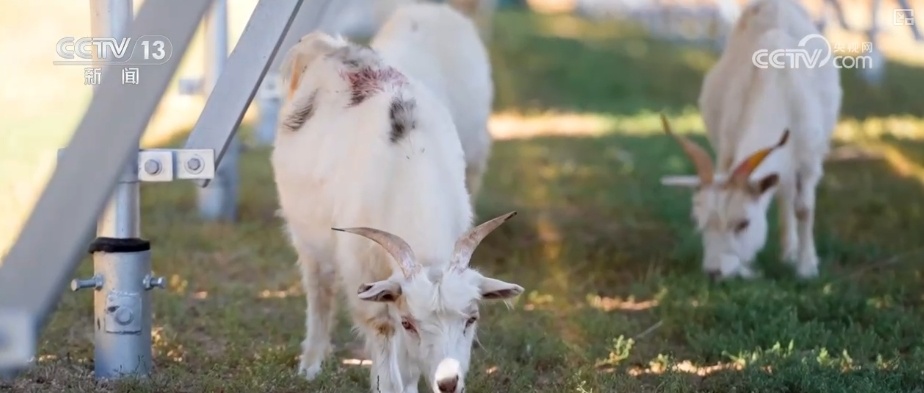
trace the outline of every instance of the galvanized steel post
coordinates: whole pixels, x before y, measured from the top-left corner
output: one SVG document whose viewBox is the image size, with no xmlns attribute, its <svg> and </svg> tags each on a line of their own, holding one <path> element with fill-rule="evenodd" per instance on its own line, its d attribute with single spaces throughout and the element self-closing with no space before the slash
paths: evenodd
<svg viewBox="0 0 924 393">
<path fill-rule="evenodd" d="M 235 134 L 232 138 L 224 157 L 219 164 L 215 177 L 207 187 L 198 188 L 198 206 L 200 214 L 205 220 L 218 220 L 235 221 L 237 217 L 239 182 L 239 158 L 241 147 L 239 136 Z M 210 11 L 205 20 L 206 35 L 206 71 L 202 80 L 203 93 L 206 97 L 210 96 L 222 72 L 228 56 L 228 45 L 227 0 L 215 0 Z"/>
<path fill-rule="evenodd" d="M 125 163 L 112 195 L 97 222 L 97 234 L 88 251 L 93 254 L 94 275 L 91 279 L 73 280 L 70 287 L 74 291 L 87 288 L 94 290 L 94 365 L 96 378 L 114 378 L 126 375 L 147 375 L 152 367 L 151 332 L 151 315 L 149 295 L 150 284 L 159 281 L 150 276 L 150 243 L 140 238 L 138 154 L 136 149 Z M 123 38 L 133 18 L 133 0 L 91 0 L 91 28 L 93 36 Z M 95 58 L 95 66 L 104 68 L 104 72 L 113 72 L 112 68 Z"/>
</svg>

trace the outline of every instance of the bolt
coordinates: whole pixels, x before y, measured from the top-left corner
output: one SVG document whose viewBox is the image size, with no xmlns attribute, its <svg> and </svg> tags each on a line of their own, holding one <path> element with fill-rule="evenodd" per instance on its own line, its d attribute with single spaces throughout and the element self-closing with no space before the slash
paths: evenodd
<svg viewBox="0 0 924 393">
<path fill-rule="evenodd" d="M 201 172 L 202 168 L 202 160 L 197 156 L 191 157 L 186 163 L 186 167 L 189 171 L 193 173 L 197 173 Z"/>
<path fill-rule="evenodd" d="M 123 307 L 119 309 L 116 313 L 115 318 L 116 322 L 122 325 L 126 325 L 133 321 L 133 314 L 131 310 Z"/>
<path fill-rule="evenodd" d="M 149 275 L 145 277 L 143 284 L 146 289 L 153 289 L 154 287 L 158 287 L 165 290 L 166 284 L 165 278 L 161 277 L 153 277 Z"/>
<path fill-rule="evenodd" d="M 76 279 L 72 280 L 70 286 L 72 291 L 77 291 L 83 289 L 93 288 L 98 289 L 102 287 L 102 279 L 101 281 L 97 275 L 89 279 Z"/>
<path fill-rule="evenodd" d="M 150 159 L 144 162 L 144 170 L 147 174 L 154 175 L 158 174 L 161 170 L 161 166 L 159 161 L 154 159 Z"/>
</svg>

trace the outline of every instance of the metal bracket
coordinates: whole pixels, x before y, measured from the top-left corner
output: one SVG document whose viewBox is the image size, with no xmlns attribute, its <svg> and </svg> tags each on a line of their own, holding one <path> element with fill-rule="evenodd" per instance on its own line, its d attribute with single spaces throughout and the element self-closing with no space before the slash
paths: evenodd
<svg viewBox="0 0 924 393">
<path fill-rule="evenodd" d="M 186 180 L 209 180 L 215 177 L 215 169 L 214 151 L 210 149 L 144 149 L 139 152 L 139 166 L 138 177 L 140 181 L 149 182 L 167 182 L 179 179 Z"/>
<path fill-rule="evenodd" d="M 208 149 L 140 149 L 138 155 L 138 180 L 144 182 L 169 182 L 175 180 L 212 180 L 215 176 L 215 167 L 214 150 Z M 58 157 L 60 158 L 65 149 L 58 149 Z"/>
<path fill-rule="evenodd" d="M 114 291 L 107 295 L 106 302 L 104 328 L 107 333 L 124 334 L 136 334 L 141 332 L 142 328 L 142 303 L 141 294 L 137 293 L 123 292 Z"/>
</svg>

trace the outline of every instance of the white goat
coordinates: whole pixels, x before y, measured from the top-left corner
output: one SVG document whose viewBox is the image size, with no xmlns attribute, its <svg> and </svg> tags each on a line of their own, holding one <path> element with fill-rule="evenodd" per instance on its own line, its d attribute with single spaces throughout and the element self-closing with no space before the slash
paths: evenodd
<svg viewBox="0 0 924 393">
<path fill-rule="evenodd" d="M 337 277 L 348 296 L 354 327 L 365 337 L 367 353 L 372 356 L 371 385 L 373 392 L 416 392 L 418 380 L 423 375 L 434 392 L 462 392 L 482 299 L 508 299 L 522 293 L 523 287 L 484 276 L 468 267 L 471 254 L 485 236 L 516 213 L 506 214 L 471 229 L 472 212 L 465 189 L 463 154 L 448 110 L 415 80 L 400 73 L 371 50 L 317 31 L 302 38 L 288 53 L 283 66 L 288 94 L 281 116 L 271 160 L 281 207 L 297 255 L 307 296 L 306 338 L 303 342 L 299 372 L 313 380 L 331 349 L 330 336 L 334 318 Z"/>
<path fill-rule="evenodd" d="M 487 128 L 493 101 L 493 84 L 487 50 L 481 40 L 476 27 L 471 20 L 448 4 L 414 3 L 398 6 L 370 43 L 383 59 L 403 73 L 420 81 L 448 107 L 456 127 L 465 157 L 466 184 L 473 207 L 485 173 L 492 143 L 492 138 Z"/>
<path fill-rule="evenodd" d="M 692 214 L 702 235 L 704 251 L 703 269 L 714 278 L 734 276 L 751 277 L 756 275 L 751 262 L 765 244 L 767 236 L 767 211 L 775 194 L 780 214 L 782 259 L 794 264 L 798 276 L 805 278 L 818 276 L 818 261 L 813 234 L 816 188 L 823 175 L 823 161 L 830 148 L 830 141 L 840 110 L 842 94 L 838 71 L 831 63 L 813 68 L 787 66 L 759 68 L 753 64 L 758 50 L 797 49 L 803 45 L 808 52 L 832 50 L 816 29 L 809 16 L 801 6 L 789 0 L 759 0 L 747 5 L 738 21 L 721 58 L 705 77 L 699 101 L 710 143 L 716 149 L 718 168 L 714 169 L 709 154 L 690 140 L 674 135 L 696 166 L 697 176 L 684 176 L 662 179 L 665 184 L 695 187 Z M 671 133 L 667 120 L 663 119 L 665 131 Z"/>
</svg>

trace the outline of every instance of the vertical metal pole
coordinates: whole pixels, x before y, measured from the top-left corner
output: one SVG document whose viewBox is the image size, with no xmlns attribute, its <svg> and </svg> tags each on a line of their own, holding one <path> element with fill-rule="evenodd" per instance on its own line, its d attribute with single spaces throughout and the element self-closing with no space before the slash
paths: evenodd
<svg viewBox="0 0 924 393">
<path fill-rule="evenodd" d="M 873 0 L 871 3 L 871 23 L 867 33 L 868 39 L 872 46 L 869 55 L 873 61 L 869 68 L 865 67 L 858 67 L 857 71 L 859 76 L 867 85 L 875 87 L 881 86 L 885 73 L 884 63 L 882 60 L 882 55 L 878 45 L 878 41 L 880 30 L 878 19 L 878 12 L 881 4 L 881 0 Z"/>
<path fill-rule="evenodd" d="M 275 132 L 278 121 L 278 116 L 281 109 L 280 75 L 277 70 L 273 70 L 265 78 L 258 92 L 258 96 L 257 103 L 259 111 L 259 118 L 255 132 L 256 143 L 263 145 L 271 145 L 274 140 Z M 276 56 L 284 56 L 286 53 L 281 53 Z"/>
<path fill-rule="evenodd" d="M 88 250 L 93 254 L 94 276 L 89 279 L 72 281 L 71 289 L 75 291 L 86 288 L 94 288 L 94 357 L 96 378 L 115 378 L 127 375 L 148 375 L 152 364 L 151 337 L 151 314 L 148 290 L 157 282 L 150 275 L 150 243 L 140 238 L 140 228 L 138 162 L 136 150 L 123 165 L 122 173 L 110 199 L 97 222 L 97 236 Z M 91 14 L 91 30 L 94 37 L 123 37 L 133 19 L 133 0 L 90 0 Z M 95 67 L 104 67 L 103 72 L 114 72 L 96 57 Z"/>
<path fill-rule="evenodd" d="M 911 21 L 913 22 L 907 24 L 916 42 L 924 42 L 924 36 L 917 27 L 916 21 Z M 896 0 L 900 9 L 908 10 L 912 10 L 912 8 L 907 0 Z"/>
<path fill-rule="evenodd" d="M 238 165 L 241 146 L 239 137 L 235 135 L 232 139 L 224 157 L 220 162 L 213 180 L 208 186 L 198 189 L 198 203 L 200 214 L 205 220 L 220 220 L 235 221 L 237 216 L 239 181 L 239 172 Z M 209 13 L 206 18 L 206 70 L 203 89 L 206 96 L 210 95 L 222 71 L 228 56 L 227 0 L 215 0 Z"/>
</svg>

